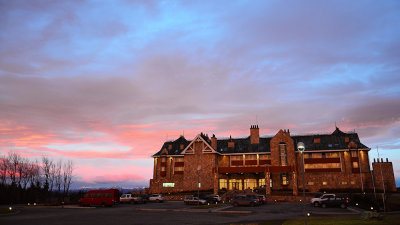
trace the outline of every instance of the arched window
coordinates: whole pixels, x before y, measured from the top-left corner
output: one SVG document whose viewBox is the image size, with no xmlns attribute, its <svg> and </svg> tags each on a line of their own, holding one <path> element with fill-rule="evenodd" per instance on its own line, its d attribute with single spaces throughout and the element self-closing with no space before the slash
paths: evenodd
<svg viewBox="0 0 400 225">
<path fill-rule="evenodd" d="M 287 164 L 287 154 L 286 145 L 285 143 L 281 143 L 279 144 L 279 148 L 280 164 L 282 166 L 287 166 L 288 162 Z"/>
</svg>

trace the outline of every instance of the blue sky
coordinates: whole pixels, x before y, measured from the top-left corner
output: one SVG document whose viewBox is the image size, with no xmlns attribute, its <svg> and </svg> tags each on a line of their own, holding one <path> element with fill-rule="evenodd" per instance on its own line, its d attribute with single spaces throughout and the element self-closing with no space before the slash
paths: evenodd
<svg viewBox="0 0 400 225">
<path fill-rule="evenodd" d="M 165 140 L 176 138 L 184 132 L 189 140 L 201 131 L 223 136 L 243 137 L 249 135 L 248 128 L 257 118 L 262 135 L 272 136 L 280 129 L 290 129 L 293 134 L 328 133 L 333 132 L 335 121 L 342 130 L 358 132 L 362 142 L 371 148 L 370 159 L 376 157 L 376 145 L 380 148 L 381 157 L 390 159 L 394 163 L 396 179 L 400 179 L 400 67 L 400 2 L 394 1 L 144 1 L 0 1 L 0 105 L 0 152 L 15 151 L 30 157 L 47 156 L 73 159 L 76 167 L 76 182 L 94 185 L 111 183 L 145 186 L 152 175 L 153 162 L 150 156 L 157 151 Z"/>
</svg>

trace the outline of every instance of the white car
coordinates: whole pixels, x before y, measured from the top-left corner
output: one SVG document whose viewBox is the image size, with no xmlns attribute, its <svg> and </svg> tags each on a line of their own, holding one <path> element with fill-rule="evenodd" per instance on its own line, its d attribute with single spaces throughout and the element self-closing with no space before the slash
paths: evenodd
<svg viewBox="0 0 400 225">
<path fill-rule="evenodd" d="M 164 201 L 164 196 L 161 194 L 153 194 L 149 196 L 149 201 L 162 202 Z"/>
<path fill-rule="evenodd" d="M 311 199 L 311 204 L 316 207 L 318 207 L 321 203 L 321 201 L 323 201 L 329 198 L 334 198 L 335 196 L 335 194 L 321 194 L 323 195 L 318 195 Z"/>
<path fill-rule="evenodd" d="M 199 199 L 198 197 L 187 197 L 184 199 L 184 203 L 187 204 L 199 204 L 204 205 L 208 202 L 207 201 L 203 199 Z"/>
</svg>

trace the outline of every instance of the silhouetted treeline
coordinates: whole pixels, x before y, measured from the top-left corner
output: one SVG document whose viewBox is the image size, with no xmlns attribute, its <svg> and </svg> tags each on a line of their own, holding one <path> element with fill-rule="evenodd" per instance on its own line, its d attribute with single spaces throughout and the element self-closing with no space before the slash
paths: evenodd
<svg viewBox="0 0 400 225">
<path fill-rule="evenodd" d="M 73 164 L 71 160 L 64 162 L 60 160 L 56 162 L 47 157 L 42 157 L 40 162 L 36 160 L 32 160 L 23 157 L 19 154 L 14 152 L 10 152 L 4 156 L 0 156 L 0 204 L 33 203 L 54 203 L 58 201 L 62 201 L 64 197 L 68 196 L 73 174 Z"/>
</svg>

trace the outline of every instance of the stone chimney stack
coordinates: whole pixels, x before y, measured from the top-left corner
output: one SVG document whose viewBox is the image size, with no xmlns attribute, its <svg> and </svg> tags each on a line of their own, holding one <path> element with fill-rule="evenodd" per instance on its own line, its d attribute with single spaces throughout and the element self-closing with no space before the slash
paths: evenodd
<svg viewBox="0 0 400 225">
<path fill-rule="evenodd" d="M 213 136 L 211 138 L 211 147 L 215 150 L 217 150 L 217 137 L 216 139 L 215 134 L 213 134 Z"/>
<path fill-rule="evenodd" d="M 259 144 L 259 129 L 258 125 L 251 125 L 250 132 L 250 140 L 251 144 Z"/>
</svg>

